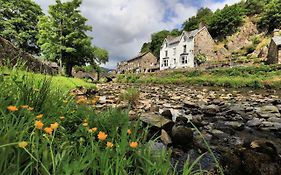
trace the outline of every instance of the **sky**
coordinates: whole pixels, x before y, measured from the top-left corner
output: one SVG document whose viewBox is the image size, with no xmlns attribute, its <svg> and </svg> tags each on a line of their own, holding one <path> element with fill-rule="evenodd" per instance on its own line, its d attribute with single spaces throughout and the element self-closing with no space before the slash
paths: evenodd
<svg viewBox="0 0 281 175">
<path fill-rule="evenodd" d="M 101 65 L 107 68 L 115 69 L 118 62 L 132 58 L 139 53 L 143 43 L 150 41 L 151 34 L 165 29 L 170 30 L 181 27 L 182 23 L 190 17 L 196 15 L 197 10 L 201 7 L 207 7 L 214 11 L 219 8 L 223 8 L 226 4 L 230 5 L 238 2 L 241 0 L 83 0 L 81 7 L 81 13 L 88 19 L 87 24 L 93 27 L 93 31 L 88 34 L 93 38 L 93 45 L 106 49 L 109 53 L 109 62 L 105 65 Z M 55 0 L 33 0 L 38 4 L 39 4 L 45 13 L 47 13 L 49 4 L 55 4 Z"/>
</svg>

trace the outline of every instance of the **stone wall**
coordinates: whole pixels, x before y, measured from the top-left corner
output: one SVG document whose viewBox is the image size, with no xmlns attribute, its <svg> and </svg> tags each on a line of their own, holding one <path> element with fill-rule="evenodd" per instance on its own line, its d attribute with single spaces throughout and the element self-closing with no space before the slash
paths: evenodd
<svg viewBox="0 0 281 175">
<path fill-rule="evenodd" d="M 148 52 L 148 53 L 143 54 L 140 56 L 124 62 L 119 63 L 117 67 L 117 72 L 121 73 L 130 72 L 134 72 L 141 73 L 148 72 L 152 69 L 154 69 L 157 64 L 157 59 L 152 53 Z"/>
<path fill-rule="evenodd" d="M 1 37 L 0 38 L 0 65 L 6 65 L 13 66 L 17 64 L 23 64 L 26 66 L 29 71 L 39 72 L 43 73 L 52 74 L 56 73 L 57 70 L 53 69 L 50 67 L 46 65 L 45 65 L 40 61 L 36 59 L 31 55 L 25 52 L 20 49 L 15 47 L 12 43 Z"/>
<path fill-rule="evenodd" d="M 194 41 L 194 54 L 195 56 L 200 53 L 206 55 L 208 61 L 214 58 L 215 56 L 214 49 L 215 43 L 208 31 L 207 28 L 204 28 L 195 36 Z"/>
</svg>

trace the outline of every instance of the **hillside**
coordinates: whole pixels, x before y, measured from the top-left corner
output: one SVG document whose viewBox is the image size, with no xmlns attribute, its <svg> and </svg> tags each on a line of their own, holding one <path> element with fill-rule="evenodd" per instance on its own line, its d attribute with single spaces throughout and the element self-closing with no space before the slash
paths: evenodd
<svg viewBox="0 0 281 175">
<path fill-rule="evenodd" d="M 144 43 L 141 49 L 141 52 L 146 51 L 151 51 L 154 55 L 159 57 L 159 51 L 164 39 L 168 36 L 175 36 L 180 34 L 183 30 L 187 31 L 191 31 L 198 28 L 200 24 L 204 24 L 208 29 L 211 35 L 217 44 L 215 51 L 217 54 L 215 64 L 218 60 L 223 61 L 232 61 L 233 63 L 244 64 L 254 64 L 263 62 L 265 60 L 268 49 L 267 47 L 273 34 L 275 29 L 280 29 L 281 27 L 280 15 L 281 1 L 277 0 L 266 0 L 262 1 L 254 0 L 245 0 L 230 6 L 226 5 L 224 8 L 213 11 L 206 7 L 203 7 L 197 11 L 197 14 L 184 21 L 180 30 L 174 29 L 170 31 L 164 30 L 151 34 L 151 41 Z"/>
</svg>

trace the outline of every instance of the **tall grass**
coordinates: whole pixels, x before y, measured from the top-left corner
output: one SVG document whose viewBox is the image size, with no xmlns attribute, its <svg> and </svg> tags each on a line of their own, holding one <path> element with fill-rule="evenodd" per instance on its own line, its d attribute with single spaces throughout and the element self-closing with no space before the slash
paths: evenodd
<svg viewBox="0 0 281 175">
<path fill-rule="evenodd" d="M 243 87 L 258 88 L 265 88 L 269 87 L 274 88 L 281 88 L 281 83 L 280 79 L 281 71 L 281 65 L 261 65 L 259 66 L 240 67 L 228 68 L 222 68 L 211 70 L 177 70 L 165 72 L 160 72 L 151 74 L 141 75 L 136 75 L 132 74 L 126 75 L 118 75 L 117 80 L 123 83 L 143 83 L 166 84 L 179 84 L 196 85 L 213 86 L 217 86 L 237 88 Z"/>
<path fill-rule="evenodd" d="M 3 68 L 0 72 L 0 150 L 1 157 L 0 162 L 0 169 L 1 175 L 20 174 L 36 174 L 51 175 L 64 174 L 68 175 L 89 174 L 102 174 L 107 175 L 126 174 L 135 175 L 144 174 L 151 175 L 176 174 L 170 162 L 171 157 L 170 152 L 163 149 L 155 152 L 147 142 L 147 135 L 148 130 L 142 126 L 141 122 L 130 123 L 128 115 L 128 111 L 124 111 L 117 109 L 110 109 L 97 114 L 91 106 L 75 104 L 75 100 L 66 93 L 52 84 L 54 79 L 50 77 L 16 70 L 8 70 L 9 75 L 4 74 Z M 194 174 L 193 166 L 186 166 L 185 170 L 185 174 Z M 13 108 L 7 108 L 9 106 Z"/>
</svg>

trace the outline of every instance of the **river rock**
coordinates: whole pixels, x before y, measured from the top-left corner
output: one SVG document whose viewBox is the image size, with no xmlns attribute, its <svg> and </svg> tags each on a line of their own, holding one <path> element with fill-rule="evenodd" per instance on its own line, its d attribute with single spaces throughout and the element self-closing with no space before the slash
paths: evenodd
<svg viewBox="0 0 281 175">
<path fill-rule="evenodd" d="M 216 115 L 220 110 L 219 106 L 212 104 L 213 105 L 204 106 L 201 108 L 204 113 L 208 115 Z"/>
<path fill-rule="evenodd" d="M 141 121 L 148 124 L 152 126 L 154 126 L 158 128 L 162 128 L 165 125 L 172 122 L 173 123 L 171 120 L 167 119 L 162 116 L 156 115 L 158 114 L 150 113 L 146 113 L 148 114 L 143 114 L 140 118 Z"/>
<path fill-rule="evenodd" d="M 172 131 L 172 142 L 174 146 L 179 146 L 184 149 L 188 148 L 189 147 L 193 144 L 193 133 L 192 129 L 186 126 L 177 123 L 173 126 Z"/>
<path fill-rule="evenodd" d="M 162 142 L 166 145 L 170 145 L 172 142 L 171 138 L 167 132 L 163 129 L 161 131 L 161 137 L 160 137 Z"/>
<path fill-rule="evenodd" d="M 173 116 L 170 110 L 168 109 L 166 110 L 164 110 L 161 114 L 162 116 L 170 120 L 172 120 Z"/>
<path fill-rule="evenodd" d="M 263 120 L 264 119 L 254 118 L 251 120 L 247 121 L 246 125 L 251 127 L 255 127 L 261 125 Z"/>
<path fill-rule="evenodd" d="M 184 107 L 191 108 L 197 108 L 200 106 L 196 104 L 195 103 L 190 101 L 189 99 L 184 99 L 183 102 L 184 103 Z"/>
<path fill-rule="evenodd" d="M 260 117 L 265 118 L 276 117 L 280 118 L 281 116 L 277 107 L 272 105 L 268 105 L 257 109 L 256 112 Z"/>
<path fill-rule="evenodd" d="M 244 123 L 243 122 L 235 121 L 226 121 L 224 124 L 228 126 L 231 126 L 233 129 L 238 130 L 240 131 L 244 129 Z"/>
</svg>

